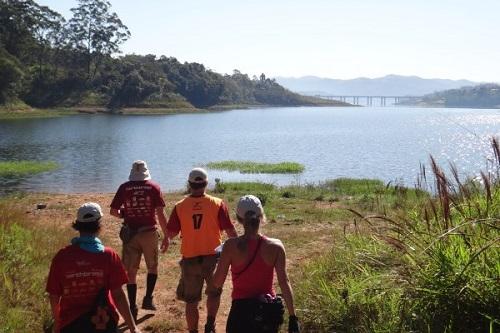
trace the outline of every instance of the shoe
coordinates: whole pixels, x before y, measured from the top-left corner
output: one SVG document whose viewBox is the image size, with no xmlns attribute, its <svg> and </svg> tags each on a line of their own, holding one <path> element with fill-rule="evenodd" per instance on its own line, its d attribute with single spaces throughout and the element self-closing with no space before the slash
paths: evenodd
<svg viewBox="0 0 500 333">
<path fill-rule="evenodd" d="M 138 309 L 137 306 L 134 305 L 133 307 L 130 307 L 130 309 L 134 322 L 137 322 L 138 313 Z"/>
<path fill-rule="evenodd" d="M 204 328 L 204 332 L 207 333 L 216 333 L 215 328 L 215 326 L 213 326 L 206 324 Z"/>
<path fill-rule="evenodd" d="M 153 298 L 152 296 L 150 297 L 146 296 L 143 298 L 142 309 L 150 310 L 154 310 L 153 311 L 157 310 L 153 302 Z"/>
</svg>

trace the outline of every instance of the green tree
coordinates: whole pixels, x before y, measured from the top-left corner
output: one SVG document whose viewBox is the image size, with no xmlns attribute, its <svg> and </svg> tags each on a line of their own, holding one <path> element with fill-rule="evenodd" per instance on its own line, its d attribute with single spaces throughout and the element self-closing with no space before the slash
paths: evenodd
<svg viewBox="0 0 500 333">
<path fill-rule="evenodd" d="M 20 80 L 23 74 L 19 61 L 2 48 L 0 48 L 0 104 L 4 103 L 13 97 L 15 97 L 15 91 Z"/>
<path fill-rule="evenodd" d="M 131 34 L 128 29 L 121 21 L 116 13 L 110 11 L 111 5 L 109 1 L 99 0 L 79 0 L 79 6 L 71 9 L 73 16 L 68 22 L 68 28 L 72 45 L 78 53 L 84 56 L 85 60 L 87 75 L 89 79 L 95 77 L 103 61 L 106 57 L 119 52 L 119 46 L 129 38 Z"/>
</svg>

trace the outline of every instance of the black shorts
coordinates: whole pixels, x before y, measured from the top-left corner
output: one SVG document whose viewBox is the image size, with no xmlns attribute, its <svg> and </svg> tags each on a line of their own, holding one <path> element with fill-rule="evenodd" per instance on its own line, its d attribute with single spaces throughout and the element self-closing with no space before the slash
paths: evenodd
<svg viewBox="0 0 500 333">
<path fill-rule="evenodd" d="M 254 319 L 258 316 L 259 301 L 255 299 L 240 299 L 238 300 L 233 300 L 227 322 L 226 329 L 226 333 L 277 333 L 279 330 L 279 324 L 273 325 L 267 325 L 265 328 Z"/>
<path fill-rule="evenodd" d="M 118 332 L 117 328 L 118 324 L 112 317 L 106 326 L 105 330 L 97 330 L 92 322 L 86 318 L 81 318 L 74 321 L 66 326 L 61 328 L 60 333 L 91 333 L 95 332 L 104 333 L 116 333 Z"/>
</svg>

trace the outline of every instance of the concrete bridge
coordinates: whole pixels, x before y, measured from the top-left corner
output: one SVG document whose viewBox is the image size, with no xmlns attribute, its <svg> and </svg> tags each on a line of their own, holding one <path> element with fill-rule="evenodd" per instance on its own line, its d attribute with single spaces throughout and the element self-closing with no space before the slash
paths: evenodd
<svg viewBox="0 0 500 333">
<path fill-rule="evenodd" d="M 385 96 L 377 95 L 373 96 L 361 95 L 315 95 L 315 97 L 330 100 L 338 100 L 344 102 L 350 103 L 356 105 L 374 106 L 379 106 L 396 105 L 401 102 L 413 100 L 422 97 L 420 96 Z"/>
</svg>

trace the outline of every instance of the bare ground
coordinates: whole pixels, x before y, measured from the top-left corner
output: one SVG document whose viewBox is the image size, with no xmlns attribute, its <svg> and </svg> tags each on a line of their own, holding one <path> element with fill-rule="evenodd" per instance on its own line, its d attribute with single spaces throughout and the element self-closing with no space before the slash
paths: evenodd
<svg viewBox="0 0 500 333">
<path fill-rule="evenodd" d="M 66 233 L 71 237 L 70 224 L 74 219 L 77 208 L 84 202 L 93 201 L 99 203 L 105 212 L 104 225 L 101 236 L 105 244 L 121 253 L 121 243 L 118 236 L 121 221 L 106 214 L 114 194 L 93 194 L 31 194 L 19 200 L 18 203 L 34 223 L 46 224 Z M 160 255 L 159 276 L 154 296 L 158 310 L 155 312 L 140 310 L 138 318 L 140 328 L 144 332 L 187 332 L 184 316 L 184 303 L 176 300 L 175 290 L 180 273 L 178 262 L 180 258 L 179 247 L 180 240 L 177 238 L 166 253 Z M 342 229 L 342 224 L 321 223 L 313 221 L 307 221 L 296 224 L 278 222 L 263 224 L 261 232 L 271 237 L 279 238 L 284 242 L 287 252 L 289 272 L 293 286 L 295 278 L 298 277 L 302 264 L 322 253 L 334 239 L 333 233 Z M 230 296 L 231 282 L 229 277 L 225 285 L 217 321 L 218 332 L 224 332 L 231 301 Z M 145 280 L 146 274 L 144 262 L 142 262 L 138 278 L 138 305 L 140 306 L 145 290 Z M 181 198 L 181 194 L 166 194 L 167 214 L 169 214 L 175 202 Z M 200 304 L 200 331 L 202 333 L 206 315 L 203 300 Z M 37 203 L 47 203 L 47 208 L 39 210 L 35 208 Z M 240 234 L 241 229 L 237 226 Z"/>
</svg>

